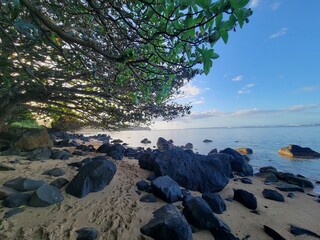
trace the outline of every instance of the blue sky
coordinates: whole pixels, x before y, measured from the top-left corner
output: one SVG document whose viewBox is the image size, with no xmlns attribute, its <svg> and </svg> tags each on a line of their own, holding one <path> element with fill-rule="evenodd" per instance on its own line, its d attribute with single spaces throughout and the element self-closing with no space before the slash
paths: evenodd
<svg viewBox="0 0 320 240">
<path fill-rule="evenodd" d="M 179 102 L 189 102 L 193 105 L 192 114 L 186 117 L 177 119 L 169 123 L 157 121 L 150 128 L 157 129 L 211 127 L 230 127 L 293 124 L 311 124 L 320 123 L 320 0 L 251 0 L 250 5 L 253 11 L 249 24 L 245 24 L 243 29 L 239 29 L 235 32 L 230 32 L 228 45 L 226 45 L 221 41 L 216 45 L 215 50 L 221 57 L 214 61 L 210 74 L 198 76 L 190 83 L 183 88 L 185 95 Z"/>
</svg>

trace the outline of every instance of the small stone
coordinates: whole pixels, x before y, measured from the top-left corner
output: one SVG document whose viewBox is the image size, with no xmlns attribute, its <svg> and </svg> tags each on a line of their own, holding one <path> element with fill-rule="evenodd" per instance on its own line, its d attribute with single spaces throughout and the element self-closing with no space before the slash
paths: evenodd
<svg viewBox="0 0 320 240">
<path fill-rule="evenodd" d="M 65 175 L 66 174 L 64 170 L 60 168 L 55 168 L 48 170 L 43 173 L 42 175 L 47 175 L 56 177 Z"/>
<path fill-rule="evenodd" d="M 149 183 L 147 181 L 143 180 L 142 180 L 138 182 L 137 181 L 136 185 L 138 189 L 138 190 L 142 191 L 146 191 L 149 187 Z"/>
<path fill-rule="evenodd" d="M 285 201 L 283 195 L 274 190 L 268 189 L 264 189 L 263 191 L 263 195 L 266 199 L 275 200 L 273 201 L 283 202 Z"/>
<path fill-rule="evenodd" d="M 98 231 L 95 229 L 91 227 L 86 227 L 76 230 L 76 232 L 78 235 L 76 239 L 79 240 L 96 240 L 98 237 Z"/>
<path fill-rule="evenodd" d="M 251 179 L 243 177 L 242 179 L 241 177 L 241 182 L 245 184 L 253 184 Z"/>
<path fill-rule="evenodd" d="M 205 143 L 209 143 L 213 141 L 212 140 L 206 139 L 202 141 Z"/>
<path fill-rule="evenodd" d="M 69 183 L 69 181 L 67 179 L 63 178 L 60 178 L 56 179 L 52 182 L 49 184 L 56 187 L 59 189 L 63 188 L 63 187 Z"/>
<path fill-rule="evenodd" d="M 1 163 L 0 164 L 0 171 L 14 171 L 15 169 L 11 167 L 5 165 Z"/>
<path fill-rule="evenodd" d="M 235 200 L 242 204 L 246 207 L 250 209 L 255 210 L 257 207 L 257 200 L 255 196 L 251 193 L 241 189 L 234 189 L 234 200 Z"/>
<path fill-rule="evenodd" d="M 45 183 L 32 194 L 30 199 L 29 206 L 36 207 L 46 207 L 60 202 L 64 200 L 64 198 L 60 190 L 54 186 Z"/>
<path fill-rule="evenodd" d="M 145 202 L 152 203 L 157 201 L 157 198 L 153 195 L 155 194 L 149 193 L 151 194 L 148 194 L 140 198 L 141 203 L 142 202 Z"/>
<path fill-rule="evenodd" d="M 3 218 L 6 219 L 11 217 L 24 211 L 26 209 L 22 208 L 13 208 L 6 212 L 5 213 Z"/>
<path fill-rule="evenodd" d="M 289 193 L 288 193 L 287 197 L 291 198 L 295 198 L 295 194 L 291 192 Z"/>
<path fill-rule="evenodd" d="M 6 187 L 0 187 L 0 200 L 2 200 L 8 197 L 9 196 L 17 193 L 17 191 L 12 188 Z"/>
<path fill-rule="evenodd" d="M 13 179 L 6 182 L 3 185 L 7 187 L 13 188 L 18 191 L 23 191 L 21 192 L 35 190 L 45 183 L 44 181 L 27 178 L 18 177 L 18 178 Z"/>
</svg>

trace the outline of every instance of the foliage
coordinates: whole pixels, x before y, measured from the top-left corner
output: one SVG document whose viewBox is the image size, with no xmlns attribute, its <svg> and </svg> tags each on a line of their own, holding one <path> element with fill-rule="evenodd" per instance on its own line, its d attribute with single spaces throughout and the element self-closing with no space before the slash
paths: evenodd
<svg viewBox="0 0 320 240">
<path fill-rule="evenodd" d="M 191 106 L 179 104 L 170 100 L 171 96 L 179 92 L 180 88 L 197 74 L 203 73 L 208 74 L 212 66 L 212 60 L 220 56 L 214 50 L 214 46 L 221 37 L 226 44 L 228 40 L 228 32 L 235 29 L 237 24 L 242 27 L 252 13 L 250 9 L 245 8 L 249 0 L 221 0 L 217 1 L 205 0 L 110 0 L 106 1 L 90 0 L 67 0 L 63 1 L 51 0 L 1 0 L 0 5 L 0 40 L 1 44 L 0 55 L 0 121 L 4 122 L 8 116 L 12 115 L 19 106 L 26 106 L 35 113 L 50 116 L 66 116 L 76 118 L 83 124 L 100 125 L 110 128 L 120 128 L 133 124 L 150 121 L 154 117 L 162 117 L 166 120 L 190 113 Z M 195 69 L 202 65 L 202 70 Z"/>
</svg>

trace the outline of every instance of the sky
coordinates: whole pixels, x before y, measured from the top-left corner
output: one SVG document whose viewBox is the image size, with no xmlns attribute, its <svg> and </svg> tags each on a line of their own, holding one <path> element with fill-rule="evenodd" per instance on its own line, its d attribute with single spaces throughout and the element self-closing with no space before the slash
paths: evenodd
<svg viewBox="0 0 320 240">
<path fill-rule="evenodd" d="M 150 127 L 154 129 L 172 129 L 218 127 L 235 127 L 250 126 L 297 125 L 320 124 L 320 118 L 320 0 L 251 0 L 249 5 L 253 12 L 249 24 L 245 24 L 243 28 L 229 34 L 229 40 L 226 45 L 221 41 L 213 48 L 221 57 L 213 61 L 213 67 L 208 75 L 197 76 L 189 83 L 183 87 L 184 97 L 178 100 L 181 103 L 189 103 L 193 106 L 191 115 L 168 122 L 157 120 Z"/>
</svg>

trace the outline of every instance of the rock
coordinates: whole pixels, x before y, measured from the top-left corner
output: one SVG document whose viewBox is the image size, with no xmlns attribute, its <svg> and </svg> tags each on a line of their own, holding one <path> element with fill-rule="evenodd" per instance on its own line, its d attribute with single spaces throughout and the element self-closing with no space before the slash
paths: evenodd
<svg viewBox="0 0 320 240">
<path fill-rule="evenodd" d="M 63 178 L 60 178 L 56 179 L 52 182 L 49 184 L 52 186 L 54 186 L 58 188 L 59 189 L 63 188 L 63 187 L 69 183 L 69 181 L 67 179 Z"/>
<path fill-rule="evenodd" d="M 210 207 L 205 200 L 200 197 L 194 197 L 183 203 L 184 206 L 183 213 L 189 223 L 199 229 L 208 229 L 206 230 L 222 228 L 221 227 L 221 223 L 219 219 L 214 215 Z"/>
<path fill-rule="evenodd" d="M 273 239 L 276 240 L 284 240 L 286 239 L 281 236 L 281 235 L 271 228 L 265 225 L 264 224 L 264 229 L 265 233 Z"/>
<path fill-rule="evenodd" d="M 314 186 L 312 182 L 306 179 L 301 177 L 293 176 L 287 175 L 289 176 L 285 176 L 284 179 L 287 182 L 291 184 L 297 185 L 304 188 L 314 188 Z"/>
<path fill-rule="evenodd" d="M 246 207 L 250 209 L 255 210 L 257 207 L 257 200 L 255 196 L 251 193 L 241 189 L 234 189 L 234 200 L 235 200 L 242 204 Z"/>
<path fill-rule="evenodd" d="M 28 191 L 35 190 L 44 184 L 45 182 L 41 180 L 38 180 L 27 178 L 18 177 L 18 178 L 13 179 L 6 182 L 3 185 L 7 187 L 14 188 L 15 190 L 23 192 Z"/>
<path fill-rule="evenodd" d="M 268 189 L 264 189 L 262 193 L 265 198 L 268 199 L 280 202 L 285 202 L 284 196 L 276 191 L 274 190 Z"/>
<path fill-rule="evenodd" d="M 79 150 L 76 150 L 72 152 L 72 155 L 77 156 L 84 156 L 88 154 Z"/>
<path fill-rule="evenodd" d="M 144 139 L 139 142 L 145 144 L 149 144 L 152 142 L 146 138 L 144 138 Z"/>
<path fill-rule="evenodd" d="M 138 190 L 142 191 L 146 191 L 149 187 L 149 183 L 147 181 L 143 180 L 142 180 L 138 182 L 137 181 L 136 185 L 138 189 Z"/>
<path fill-rule="evenodd" d="M 249 148 L 236 148 L 238 149 L 234 149 L 241 154 L 245 155 L 249 154 L 253 154 L 253 150 Z"/>
<path fill-rule="evenodd" d="M 185 151 L 179 148 L 175 148 L 159 154 L 154 162 L 154 171 L 156 176 L 161 176 L 168 175 L 181 186 L 191 190 L 203 192 L 219 192 L 229 183 L 228 177 L 230 173 L 230 164 L 226 161 L 222 161 L 216 157 L 200 155 Z"/>
<path fill-rule="evenodd" d="M 288 193 L 287 197 L 291 198 L 295 198 L 295 194 L 291 192 L 289 193 Z"/>
<path fill-rule="evenodd" d="M 111 141 L 111 143 L 118 144 L 122 143 L 124 142 L 120 139 L 115 139 Z"/>
<path fill-rule="evenodd" d="M 253 184 L 251 179 L 243 177 L 242 179 L 241 177 L 241 182 L 245 184 Z"/>
<path fill-rule="evenodd" d="M 66 174 L 64 170 L 60 168 L 55 168 L 48 170 L 43 173 L 42 175 L 47 175 L 56 177 L 65 175 Z"/>
<path fill-rule="evenodd" d="M 185 149 L 192 150 L 193 148 L 193 144 L 192 143 L 188 143 L 185 145 Z"/>
<path fill-rule="evenodd" d="M 71 146 L 70 141 L 69 139 L 62 139 L 64 140 L 54 142 L 54 146 L 57 147 L 69 147 Z"/>
<path fill-rule="evenodd" d="M 6 219 L 11 217 L 24 211 L 26 209 L 22 208 L 13 208 L 6 212 L 5 213 L 3 218 Z"/>
<path fill-rule="evenodd" d="M 242 155 L 233 149 L 229 148 L 227 148 L 219 152 L 222 153 L 227 154 L 232 156 L 233 158 L 230 163 L 232 170 L 242 173 L 245 176 L 253 175 L 253 169 L 252 167 L 246 160 Z"/>
<path fill-rule="evenodd" d="M 160 152 L 162 152 L 166 151 L 170 149 L 172 145 L 170 142 L 165 139 L 161 137 L 159 137 L 157 141 L 157 147 Z"/>
<path fill-rule="evenodd" d="M 113 177 L 116 172 L 116 165 L 112 162 L 108 160 L 95 160 L 81 167 L 79 172 L 72 180 L 67 187 L 66 190 L 67 193 L 79 198 L 81 198 L 85 196 L 91 192 L 97 192 L 101 190 L 110 183 Z"/>
<path fill-rule="evenodd" d="M 20 134 L 22 135 L 18 135 L 14 141 L 13 148 L 18 148 L 24 151 L 29 151 L 34 150 L 40 148 L 52 148 L 53 144 L 53 143 L 46 129 L 42 129 L 38 128 L 40 129 L 23 129 Z"/>
<path fill-rule="evenodd" d="M 151 194 L 148 194 L 140 198 L 141 203 L 142 202 L 145 202 L 152 203 L 157 201 L 157 199 L 154 194 L 150 193 Z"/>
<path fill-rule="evenodd" d="M 302 147 L 297 145 L 293 145 L 291 144 L 278 150 L 278 152 L 279 154 L 287 157 L 296 158 L 320 158 L 320 153 L 317 152 L 307 147 Z"/>
<path fill-rule="evenodd" d="M 21 154 L 21 150 L 19 149 L 14 148 L 10 148 L 10 149 L 3 151 L 0 152 L 0 156 L 6 156 L 19 155 Z"/>
<path fill-rule="evenodd" d="M 209 143 L 213 141 L 212 140 L 206 139 L 202 141 L 205 143 Z"/>
<path fill-rule="evenodd" d="M 154 218 L 141 228 L 141 233 L 148 236 L 153 238 L 156 240 L 192 240 L 192 234 L 191 229 L 189 225 L 179 211 L 174 205 L 168 204 L 156 210 L 153 214 Z"/>
<path fill-rule="evenodd" d="M 276 186 L 276 188 L 282 191 L 289 192 L 293 191 L 293 192 L 295 191 L 304 192 L 303 188 L 300 187 L 296 185 L 287 183 L 278 183 Z"/>
<path fill-rule="evenodd" d="M 76 230 L 76 232 L 78 235 L 76 239 L 77 240 L 94 240 L 98 239 L 98 231 L 95 229 L 91 227 L 86 227 Z"/>
<path fill-rule="evenodd" d="M 2 205 L 9 208 L 15 208 L 23 205 L 27 205 L 29 202 L 30 198 L 30 194 L 26 193 L 18 193 L 8 196 L 4 201 L 3 199 Z"/>
<path fill-rule="evenodd" d="M 92 146 L 94 145 L 87 145 L 89 146 L 85 145 L 80 145 L 75 148 L 78 150 L 80 150 L 86 152 L 94 152 L 97 150 Z"/>
<path fill-rule="evenodd" d="M 54 159 L 67 160 L 71 157 L 72 157 L 72 155 L 69 151 L 65 150 L 61 151 L 57 150 L 52 150 L 50 158 Z"/>
<path fill-rule="evenodd" d="M 154 167 L 154 163 L 157 156 L 157 154 L 153 152 L 145 152 L 140 156 L 138 160 L 139 160 L 139 166 L 144 169 L 148 170 L 153 171 Z"/>
<path fill-rule="evenodd" d="M 28 153 L 28 155 L 27 159 L 31 161 L 37 161 L 46 160 L 50 159 L 51 154 L 51 150 L 48 148 L 40 148 L 36 149 Z"/>
<path fill-rule="evenodd" d="M 40 187 L 32 194 L 29 202 L 29 206 L 36 207 L 46 207 L 63 201 L 65 199 L 64 198 L 60 190 L 56 187 L 45 183 Z"/>
<path fill-rule="evenodd" d="M 181 190 L 178 184 L 172 179 L 168 176 L 161 176 L 152 181 L 151 184 L 153 192 L 155 195 L 168 203 L 172 203 L 178 201 L 182 199 L 182 195 Z"/>
<path fill-rule="evenodd" d="M 125 148 L 125 147 L 120 144 L 116 143 L 118 144 L 104 144 L 100 146 L 97 150 L 97 152 L 101 153 L 105 153 L 109 156 L 116 160 L 122 160 L 124 156 Z"/>
<path fill-rule="evenodd" d="M 264 182 L 267 183 L 274 183 L 279 181 L 277 177 L 276 178 L 276 174 L 275 176 L 274 174 L 270 172 L 269 174 L 268 172 Z"/>
<path fill-rule="evenodd" d="M 221 214 L 226 210 L 226 206 L 224 201 L 222 197 L 217 193 L 212 193 L 208 192 L 203 194 L 202 193 L 202 198 L 207 202 L 211 209 L 214 213 Z"/>
<path fill-rule="evenodd" d="M 212 155 L 213 154 L 218 154 L 218 150 L 215 148 L 211 150 L 208 154 L 208 156 Z"/>
<path fill-rule="evenodd" d="M 17 191 L 12 188 L 6 187 L 0 187 L 0 200 L 2 200 L 8 197 L 9 196 L 17 193 Z"/>
<path fill-rule="evenodd" d="M 140 156 L 144 154 L 144 151 L 140 149 L 126 148 L 125 153 L 124 151 L 124 156 L 130 158 L 139 159 Z"/>
<path fill-rule="evenodd" d="M 0 171 L 14 171 L 15 169 L 11 167 L 5 165 L 1 163 L 0 164 Z"/>
<path fill-rule="evenodd" d="M 291 233 L 297 236 L 301 235 L 305 235 L 312 236 L 316 238 L 320 239 L 320 235 L 317 234 L 307 229 L 302 228 L 295 226 L 291 225 L 290 228 L 290 233 Z"/>
</svg>

